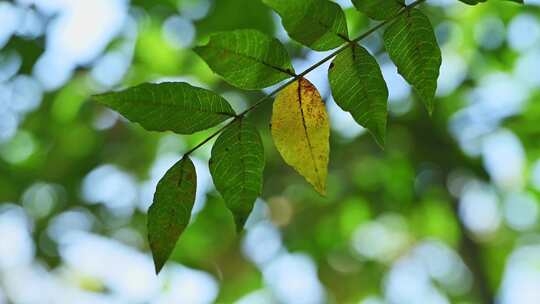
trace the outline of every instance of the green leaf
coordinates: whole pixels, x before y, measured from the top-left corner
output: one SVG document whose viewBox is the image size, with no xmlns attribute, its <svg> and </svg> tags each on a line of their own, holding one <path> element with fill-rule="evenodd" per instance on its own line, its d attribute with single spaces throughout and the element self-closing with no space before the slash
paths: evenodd
<svg viewBox="0 0 540 304">
<path fill-rule="evenodd" d="M 97 101 L 117 111 L 131 121 L 138 123 L 147 130 L 154 131 L 171 131 L 181 134 L 191 134 L 214 126 L 235 115 L 234 111 L 226 100 L 220 96 L 208 90 L 192 86 L 186 83 L 178 82 L 155 84 L 148 83 L 117 92 L 111 92 L 93 96 Z"/>
<path fill-rule="evenodd" d="M 459 0 L 462 2 L 471 5 L 475 5 L 481 3 L 487 2 L 487 0 Z M 525 2 L 522 0 L 506 0 L 509 1 L 517 3 L 522 4 Z"/>
<path fill-rule="evenodd" d="M 273 105 L 271 128 L 272 137 L 276 147 L 286 163 L 293 167 L 298 173 L 305 177 L 308 182 L 314 186 L 315 190 L 324 196 L 326 192 L 326 183 L 330 148 L 329 141 L 330 129 L 328 115 L 320 94 L 314 85 L 302 77 L 288 86 L 277 95 Z"/>
<path fill-rule="evenodd" d="M 395 22 L 388 27 L 384 34 L 384 41 L 385 47 L 390 57 L 396 65 L 400 74 L 411 84 L 431 114 L 434 108 L 434 97 L 437 86 L 437 80 L 441 63 L 441 52 L 439 47 L 431 24 L 428 18 L 420 11 L 416 9 L 411 9 L 398 17 Z"/>
<path fill-rule="evenodd" d="M 237 31 L 223 32 L 212 35 L 208 44 L 194 49 L 197 54 L 204 60 L 205 60 L 212 70 L 223 77 L 226 81 L 235 86 L 244 89 L 259 89 L 267 87 L 277 83 L 294 75 L 294 70 L 289 56 L 283 45 L 276 39 L 256 30 L 235 30 Z"/>
<path fill-rule="evenodd" d="M 271 10 L 260 1 L 248 0 L 223 0 L 202 2 L 198 0 L 175 0 L 168 2 L 178 3 L 184 3 L 188 6 L 199 5 L 202 3 L 210 4 L 211 6 L 207 15 L 202 19 L 194 21 L 198 39 L 206 37 L 210 34 L 218 32 L 242 29 L 255 29 L 270 35 L 274 34 L 275 30 L 275 24 Z M 182 11 L 182 5 L 180 4 L 180 11 Z"/>
<path fill-rule="evenodd" d="M 369 17 L 375 20 L 385 20 L 396 15 L 401 9 L 405 7 L 404 0 L 352 0 L 355 7 L 360 11 L 364 13 Z"/>
<path fill-rule="evenodd" d="M 327 0 L 263 0 L 263 2 L 276 11 L 282 17 L 282 22 L 290 37 L 299 42 L 315 50 L 324 51 L 336 48 L 349 40 L 345 15 L 338 4 Z"/>
<path fill-rule="evenodd" d="M 344 110 L 350 112 L 355 120 L 361 125 L 369 130 L 377 141 L 379 145 L 384 146 L 387 120 L 387 108 L 388 90 L 377 61 L 362 47 L 357 45 L 353 45 L 345 50 L 336 57 L 330 66 L 329 73 L 329 79 L 332 92 L 335 102 Z"/>
<path fill-rule="evenodd" d="M 233 123 L 219 136 L 214 145 L 212 150 L 210 162 L 210 171 L 215 185 L 218 191 L 222 194 L 226 205 L 232 212 L 235 220 L 237 230 L 240 231 L 243 227 L 253 207 L 255 201 L 262 191 L 263 172 L 265 163 L 264 156 L 264 150 L 260 136 L 256 128 L 250 122 L 239 119 Z"/>
<path fill-rule="evenodd" d="M 195 199 L 197 181 L 195 168 L 189 157 L 185 157 L 171 167 L 164 176 L 158 183 L 154 197 L 153 203 L 148 211 L 147 225 L 149 242 L 154 261 L 156 273 L 159 273 L 173 250 L 178 239 L 189 223 L 190 218 Z"/>
<path fill-rule="evenodd" d="M 459 0 L 462 2 L 470 5 L 474 5 L 488 1 L 486 0 Z"/>
</svg>

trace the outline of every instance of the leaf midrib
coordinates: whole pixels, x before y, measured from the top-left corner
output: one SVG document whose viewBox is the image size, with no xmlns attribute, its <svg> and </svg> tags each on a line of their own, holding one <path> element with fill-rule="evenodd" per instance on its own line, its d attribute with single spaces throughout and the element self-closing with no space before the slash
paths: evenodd
<svg viewBox="0 0 540 304">
<path fill-rule="evenodd" d="M 307 127 L 303 110 L 302 103 L 302 97 L 301 99 L 302 91 L 302 86 L 301 82 L 302 80 L 301 78 L 298 82 L 297 92 L 298 96 L 298 103 L 302 120 L 302 124 L 304 132 L 307 142 L 310 153 L 311 159 L 313 163 L 315 171 L 317 178 L 318 186 L 322 186 L 322 182 L 320 176 L 320 175 L 317 164 L 315 160 L 315 157 L 313 153 L 313 149 L 307 128 Z"/>
<path fill-rule="evenodd" d="M 144 101 L 140 100 L 136 100 L 128 103 L 122 103 L 121 106 L 129 106 L 129 104 L 135 104 L 139 105 L 141 104 L 147 106 L 153 106 L 155 105 L 168 108 L 178 109 L 185 109 L 190 110 L 194 112 L 208 113 L 211 114 L 222 115 L 230 117 L 234 117 L 235 115 L 234 113 L 224 112 L 217 112 L 201 109 L 193 108 L 195 107 L 185 106 L 184 107 L 174 104 L 165 103 L 159 102 L 152 102 L 152 104 L 150 104 Z M 185 114 L 189 114 L 187 113 L 182 113 Z"/>
<path fill-rule="evenodd" d="M 260 60 L 256 58 L 249 55 L 243 54 L 225 47 L 220 47 L 209 45 L 208 45 L 204 47 L 206 47 L 212 49 L 220 50 L 224 50 L 233 54 L 239 56 L 249 59 L 257 63 L 259 63 L 269 67 L 278 71 L 288 76 L 296 76 L 293 71 L 288 70 L 271 64 L 262 60 Z"/>
<path fill-rule="evenodd" d="M 413 36 L 412 41 L 413 41 L 415 57 L 415 62 L 422 62 L 424 61 L 417 59 L 422 57 L 422 53 L 420 49 L 420 47 L 418 43 L 418 38 L 417 34 L 414 33 L 412 19 L 411 21 L 412 17 L 411 11 L 407 11 L 405 18 L 406 27 L 410 30 L 411 36 Z M 427 79 L 425 74 L 426 70 L 425 69 L 421 69 L 420 75 L 422 80 L 423 79 Z"/>
</svg>

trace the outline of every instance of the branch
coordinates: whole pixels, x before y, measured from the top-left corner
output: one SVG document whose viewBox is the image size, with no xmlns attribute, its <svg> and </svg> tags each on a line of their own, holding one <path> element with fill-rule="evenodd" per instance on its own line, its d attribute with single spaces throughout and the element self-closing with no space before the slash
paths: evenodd
<svg viewBox="0 0 540 304">
<path fill-rule="evenodd" d="M 326 57 L 322 59 L 288 81 L 257 101 L 256 103 L 236 116 L 222 127 L 191 149 L 184 154 L 185 157 L 189 155 L 218 135 L 237 120 L 243 118 L 248 113 L 259 107 L 262 104 L 289 85 L 302 78 L 314 70 L 333 58 L 354 44 L 366 38 L 407 11 L 426 1 L 427 0 L 416 0 L 416 1 L 407 6 L 406 6 L 392 17 L 378 24 L 365 32 L 356 38 L 348 42 Z"/>
</svg>

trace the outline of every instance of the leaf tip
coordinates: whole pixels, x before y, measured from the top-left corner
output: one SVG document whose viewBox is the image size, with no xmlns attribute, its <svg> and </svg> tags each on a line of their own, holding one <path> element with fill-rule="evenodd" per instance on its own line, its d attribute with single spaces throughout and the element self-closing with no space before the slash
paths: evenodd
<svg viewBox="0 0 540 304">
<path fill-rule="evenodd" d="M 203 57 L 202 56 L 201 54 L 205 46 L 196 46 L 192 48 L 193 52 L 196 53 L 199 57 Z"/>
<path fill-rule="evenodd" d="M 433 102 L 431 102 L 427 105 L 427 109 L 429 117 L 433 117 L 434 107 Z"/>
<path fill-rule="evenodd" d="M 150 250 L 151 252 L 154 265 L 155 274 L 158 275 L 164 266 L 169 256 L 165 257 L 163 256 L 159 249 L 155 247 L 156 245 L 151 236 L 150 234 L 149 236 Z"/>
<path fill-rule="evenodd" d="M 160 249 L 158 245 L 159 243 L 155 239 L 152 234 L 148 234 L 148 239 L 150 246 L 150 250 L 151 252 L 154 265 L 155 274 L 158 275 L 164 266 L 168 258 L 168 255 L 164 256 L 164 253 Z M 150 209 L 149 212 L 151 211 Z"/>
<path fill-rule="evenodd" d="M 427 95 L 420 95 L 420 99 L 423 103 L 428 113 L 429 117 L 432 117 L 435 109 L 435 100 L 434 102 L 435 95 L 434 97 L 435 93 L 434 91 L 433 94 Z"/>
<path fill-rule="evenodd" d="M 165 263 L 162 260 L 161 262 L 159 261 L 154 257 L 154 261 L 155 273 L 157 275 L 159 275 L 160 272 L 164 266 Z"/>
<path fill-rule="evenodd" d="M 200 58 L 208 64 L 207 60 L 208 50 L 209 43 L 205 44 L 196 46 L 192 48 L 192 51 Z"/>
<path fill-rule="evenodd" d="M 378 146 L 384 151 L 385 149 L 385 137 L 383 136 L 381 137 L 374 135 L 375 141 Z"/>
<path fill-rule="evenodd" d="M 106 100 L 109 93 L 101 93 L 99 94 L 95 94 L 91 95 L 90 99 L 98 103 L 102 104 L 106 104 Z"/>
<path fill-rule="evenodd" d="M 234 221 L 235 227 L 235 231 L 237 235 L 240 235 L 244 229 L 244 226 L 247 220 L 247 217 L 242 216 L 235 214 L 233 214 Z"/>
<path fill-rule="evenodd" d="M 323 184 L 316 184 L 318 185 L 314 185 L 315 190 L 323 197 L 326 197 L 327 195 L 326 186 Z"/>
<path fill-rule="evenodd" d="M 382 124 L 378 124 L 374 129 L 368 129 L 373 137 L 377 145 L 383 150 L 385 150 L 386 136 L 386 123 Z"/>
</svg>

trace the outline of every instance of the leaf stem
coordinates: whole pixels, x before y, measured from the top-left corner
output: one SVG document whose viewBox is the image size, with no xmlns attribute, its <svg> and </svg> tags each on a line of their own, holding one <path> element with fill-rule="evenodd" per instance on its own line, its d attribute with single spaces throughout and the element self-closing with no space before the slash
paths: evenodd
<svg viewBox="0 0 540 304">
<path fill-rule="evenodd" d="M 311 66 L 298 75 L 296 75 L 288 81 L 260 99 L 251 106 L 237 115 L 231 120 L 194 147 L 185 153 L 184 156 L 189 155 L 218 135 L 233 123 L 238 120 L 243 118 L 248 113 L 259 107 L 262 104 L 289 85 L 302 78 L 336 56 L 354 44 L 366 38 L 398 17 L 407 11 L 426 1 L 427 0 L 417 0 L 407 6 L 404 6 L 403 9 L 398 12 L 393 16 L 371 28 L 356 38 L 348 42 L 327 56 Z"/>
</svg>

